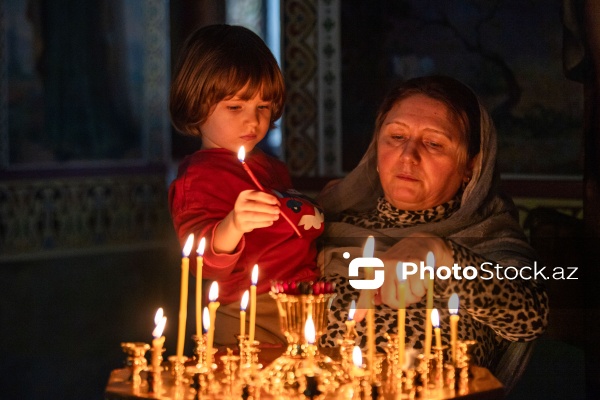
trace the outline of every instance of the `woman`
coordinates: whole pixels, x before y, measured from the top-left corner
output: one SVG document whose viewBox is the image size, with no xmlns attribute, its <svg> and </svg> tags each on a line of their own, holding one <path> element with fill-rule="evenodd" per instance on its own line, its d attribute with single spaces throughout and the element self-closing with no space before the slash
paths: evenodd
<svg viewBox="0 0 600 400">
<path fill-rule="evenodd" d="M 351 300 L 359 297 L 355 319 L 361 320 L 368 306 L 357 290 L 350 286 L 347 279 L 349 260 L 361 256 L 368 235 L 375 236 L 376 254 L 385 264 L 385 280 L 375 297 L 376 309 L 376 343 L 378 351 L 383 351 L 386 341 L 384 333 L 396 333 L 398 307 L 396 265 L 398 261 L 424 263 L 429 250 L 435 255 L 435 266 L 475 266 L 479 275 L 474 279 L 434 279 L 434 305 L 439 311 L 444 344 L 449 345 L 448 298 L 456 292 L 460 300 L 459 340 L 473 339 L 477 341 L 472 360 L 479 365 L 492 367 L 511 341 L 531 341 L 543 333 L 547 322 L 547 297 L 542 284 L 534 279 L 530 270 L 524 268 L 516 279 L 504 278 L 502 267 L 533 266 L 534 255 L 516 219 L 516 210 L 512 202 L 497 193 L 498 176 L 495 172 L 496 152 L 496 136 L 491 120 L 473 92 L 460 82 L 448 77 L 435 76 L 411 79 L 394 88 L 383 101 L 377 116 L 373 140 L 359 165 L 345 178 L 326 187 L 318 199 L 330 221 L 326 223 L 325 246 L 322 256 L 325 277 L 338 283 L 338 296 L 332 306 L 328 330 L 321 340 L 321 346 L 335 346 L 346 330 L 344 325 Z M 422 351 L 424 341 L 426 284 L 417 273 L 406 278 L 406 346 Z M 366 345 L 364 320 L 358 327 L 361 347 Z"/>
</svg>

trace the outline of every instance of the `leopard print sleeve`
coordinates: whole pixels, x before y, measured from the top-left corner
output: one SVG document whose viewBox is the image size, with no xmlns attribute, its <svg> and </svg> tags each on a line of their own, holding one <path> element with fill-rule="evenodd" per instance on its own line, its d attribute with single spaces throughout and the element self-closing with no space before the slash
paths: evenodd
<svg viewBox="0 0 600 400">
<path fill-rule="evenodd" d="M 534 279 L 528 268 L 521 269 L 517 267 L 499 265 L 448 239 L 453 250 L 455 263 L 460 266 L 463 273 L 460 280 L 453 277 L 444 281 L 438 288 L 438 295 L 444 298 L 449 298 L 454 292 L 459 295 L 461 309 L 466 310 L 473 319 L 489 327 L 498 335 L 510 341 L 527 341 L 536 339 L 544 332 L 547 325 L 548 311 L 548 299 L 543 281 Z M 472 279 L 466 279 L 474 274 L 477 269 L 477 277 Z M 467 265 L 473 267 L 468 275 L 466 269 Z"/>
</svg>

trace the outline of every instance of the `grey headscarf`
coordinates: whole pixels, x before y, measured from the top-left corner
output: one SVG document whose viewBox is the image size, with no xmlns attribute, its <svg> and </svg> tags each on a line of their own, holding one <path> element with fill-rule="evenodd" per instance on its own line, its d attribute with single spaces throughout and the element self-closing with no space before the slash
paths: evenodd
<svg viewBox="0 0 600 400">
<path fill-rule="evenodd" d="M 530 265 L 536 254 L 529 245 L 516 217 L 516 209 L 511 200 L 498 192 L 499 177 L 496 172 L 497 139 L 494 126 L 485 108 L 480 103 L 480 151 L 475 160 L 472 177 L 462 194 L 460 208 L 447 219 L 437 222 L 413 226 L 408 228 L 366 229 L 335 221 L 335 216 L 345 211 L 367 211 L 375 209 L 378 199 L 383 193 L 376 168 L 377 162 L 376 142 L 372 142 L 366 153 L 356 168 L 340 181 L 327 187 L 318 197 L 318 202 L 323 206 L 328 220 L 331 216 L 334 220 L 327 222 L 324 235 L 325 243 L 324 255 L 319 258 L 328 273 L 338 269 L 337 273 L 346 275 L 348 261 L 339 259 L 337 263 L 331 258 L 339 258 L 344 251 L 348 251 L 353 257 L 359 256 L 366 237 L 372 234 L 376 239 L 376 251 L 384 251 L 397 242 L 400 238 L 416 232 L 426 232 L 451 239 L 491 261 L 506 265 L 519 266 Z"/>
</svg>

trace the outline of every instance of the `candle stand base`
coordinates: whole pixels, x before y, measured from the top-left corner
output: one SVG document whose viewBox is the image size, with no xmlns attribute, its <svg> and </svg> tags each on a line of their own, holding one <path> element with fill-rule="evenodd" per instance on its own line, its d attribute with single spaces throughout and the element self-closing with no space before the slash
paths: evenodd
<svg viewBox="0 0 600 400">
<path fill-rule="evenodd" d="M 171 372 L 174 377 L 174 381 L 175 385 L 181 385 L 188 382 L 185 377 L 185 363 L 187 360 L 186 356 L 177 357 L 179 356 L 171 356 L 167 358 L 171 364 Z"/>
<path fill-rule="evenodd" d="M 131 369 L 131 374 L 130 378 L 134 389 L 139 389 L 142 383 L 141 372 L 147 368 L 147 361 L 144 354 L 150 349 L 150 345 L 142 342 L 125 342 L 120 345 L 125 353 L 128 355 L 127 364 Z"/>
</svg>

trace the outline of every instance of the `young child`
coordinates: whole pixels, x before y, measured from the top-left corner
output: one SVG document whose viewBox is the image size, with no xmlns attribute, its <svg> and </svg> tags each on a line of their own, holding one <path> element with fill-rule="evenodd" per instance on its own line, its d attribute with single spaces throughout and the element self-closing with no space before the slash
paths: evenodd
<svg viewBox="0 0 600 400">
<path fill-rule="evenodd" d="M 282 114 L 285 94 L 283 77 L 275 59 L 265 43 L 253 32 L 241 26 L 213 25 L 196 30 L 186 41 L 171 85 L 170 108 L 172 123 L 179 132 L 202 138 L 202 148 L 183 160 L 177 177 L 170 187 L 169 195 L 170 211 L 177 234 L 182 244 L 192 232 L 197 239 L 206 238 L 202 279 L 219 281 L 219 306 L 215 330 L 215 340 L 222 344 L 233 343 L 239 331 L 240 301 L 244 291 L 250 288 L 252 267 L 258 265 L 256 339 L 262 342 L 286 342 L 279 328 L 277 306 L 268 294 L 271 280 L 298 281 L 314 280 L 320 274 L 316 265 L 316 238 L 323 232 L 323 215 L 318 206 L 292 188 L 291 180 L 286 167 L 282 162 L 267 155 L 255 147 Z M 246 152 L 245 162 L 266 191 L 260 191 L 238 159 L 238 150 L 243 146 Z M 280 213 L 285 214 L 300 232 L 300 237 Z"/>
</svg>

